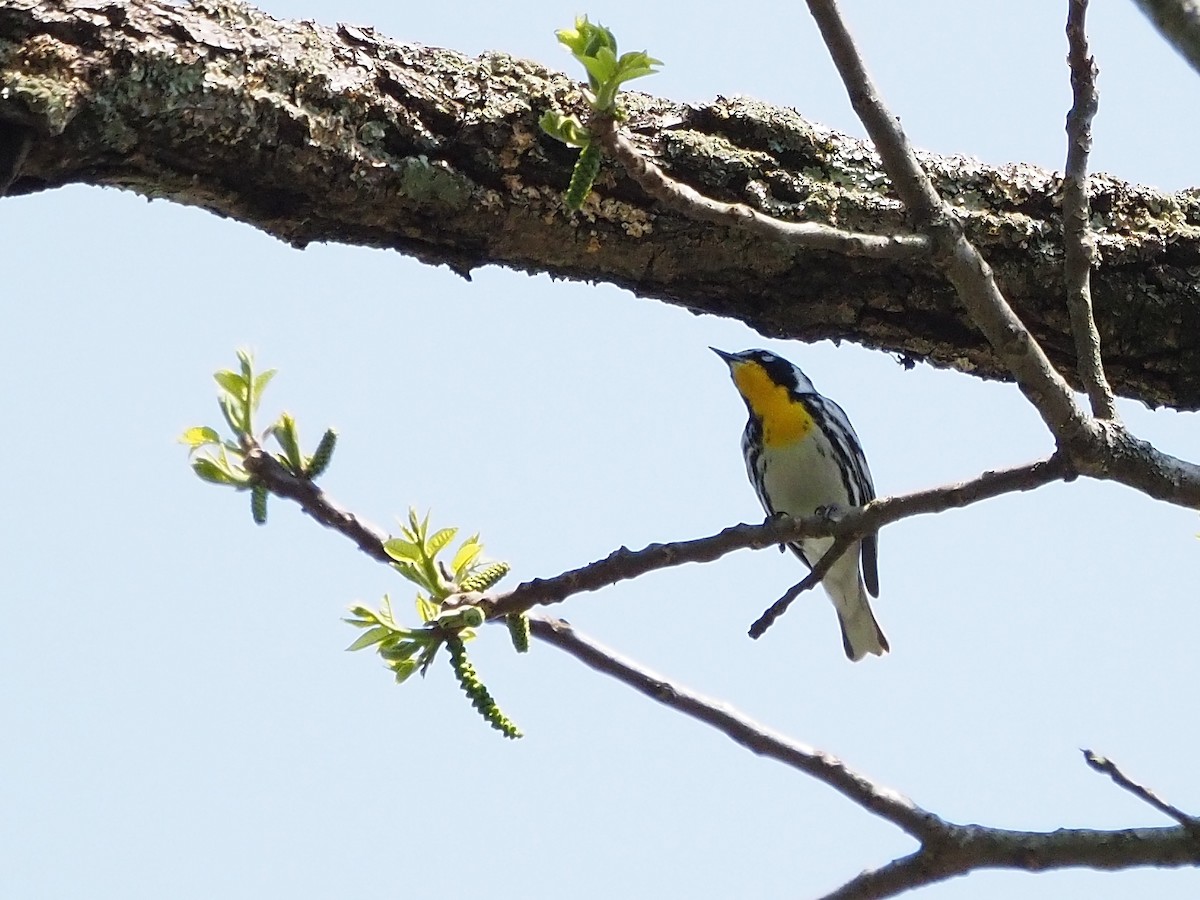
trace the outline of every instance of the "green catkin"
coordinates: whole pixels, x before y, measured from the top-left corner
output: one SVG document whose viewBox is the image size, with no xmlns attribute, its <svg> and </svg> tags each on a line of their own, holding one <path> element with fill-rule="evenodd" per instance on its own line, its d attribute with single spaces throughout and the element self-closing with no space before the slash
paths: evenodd
<svg viewBox="0 0 1200 900">
<path fill-rule="evenodd" d="M 318 477 L 326 471 L 331 460 L 332 454 L 336 446 L 337 434 L 334 429 L 328 429 L 322 437 L 314 453 L 309 460 L 304 473 L 310 480 Z"/>
<path fill-rule="evenodd" d="M 495 728 L 511 739 L 523 737 L 522 733 L 516 725 L 502 713 L 487 689 L 478 678 L 473 666 L 467 658 L 464 643 L 458 634 L 445 637 L 445 643 L 449 652 L 451 663 L 461 688 L 471 701 L 474 708 Z"/>
<path fill-rule="evenodd" d="M 495 584 L 511 570 L 511 566 L 506 562 L 496 562 L 488 565 L 466 577 L 459 583 L 458 588 L 460 592 L 466 593 L 486 590 Z"/>
<path fill-rule="evenodd" d="M 530 645 L 530 626 L 528 616 L 524 613 L 514 613 L 505 616 L 505 623 L 507 627 L 514 647 L 519 654 L 528 652 Z"/>
<path fill-rule="evenodd" d="M 566 195 L 566 205 L 572 211 L 578 211 L 582 206 L 590 192 L 600 169 L 602 153 L 599 145 L 593 141 L 583 147 L 575 165 Z"/>
<path fill-rule="evenodd" d="M 267 503 L 268 491 L 265 485 L 256 482 L 251 489 L 251 511 L 254 522 L 259 525 L 264 525 L 267 520 Z"/>
</svg>

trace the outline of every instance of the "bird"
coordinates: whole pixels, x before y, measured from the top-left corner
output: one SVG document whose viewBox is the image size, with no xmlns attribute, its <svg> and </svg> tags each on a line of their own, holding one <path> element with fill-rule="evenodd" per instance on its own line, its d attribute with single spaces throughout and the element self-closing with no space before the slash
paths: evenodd
<svg viewBox="0 0 1200 900">
<path fill-rule="evenodd" d="M 874 484 L 859 439 L 843 409 L 819 393 L 799 367 L 767 350 L 755 349 L 732 353 L 710 348 L 727 363 L 734 384 L 746 405 L 749 416 L 741 441 L 749 478 L 767 515 L 787 514 L 797 519 L 859 506 L 875 498 Z M 882 656 L 891 649 L 872 611 L 868 594 L 878 597 L 877 535 L 869 534 L 846 550 L 821 580 L 837 612 L 845 655 L 856 662 L 871 654 Z M 835 541 L 830 537 L 814 537 L 787 544 L 811 570 Z"/>
</svg>

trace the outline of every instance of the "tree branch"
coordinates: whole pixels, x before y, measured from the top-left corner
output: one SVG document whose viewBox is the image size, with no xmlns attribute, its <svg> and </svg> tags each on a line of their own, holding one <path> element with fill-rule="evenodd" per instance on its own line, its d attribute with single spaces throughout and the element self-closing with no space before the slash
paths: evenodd
<svg viewBox="0 0 1200 900">
<path fill-rule="evenodd" d="M 523 611 L 535 606 L 561 602 L 574 594 L 598 590 L 621 581 L 633 579 L 654 570 L 687 563 L 708 562 L 740 549 L 762 549 L 809 537 L 830 536 L 851 541 L 907 517 L 959 508 L 1002 494 L 1033 489 L 1052 482 L 1075 477 L 1066 458 L 1058 454 L 1046 460 L 1005 470 L 986 472 L 971 480 L 905 495 L 881 498 L 847 512 L 835 520 L 821 515 L 795 520 L 785 516 L 770 517 L 761 525 L 735 525 L 711 536 L 688 541 L 649 545 L 638 552 L 621 547 L 606 558 L 550 578 L 527 581 L 509 591 L 484 600 L 491 616 Z"/>
<path fill-rule="evenodd" d="M 618 165 L 603 168 L 597 195 L 579 215 L 566 214 L 561 201 L 575 154 L 538 131 L 537 120 L 545 110 L 583 111 L 579 84 L 533 63 L 492 52 L 478 58 L 391 40 L 371 29 L 276 21 L 245 5 L 10 0 L 0 6 L 0 122 L 15 123 L 35 135 L 10 193 L 28 194 L 74 183 L 111 186 L 201 207 L 251 225 L 301 248 L 314 240 L 389 248 L 465 273 L 486 263 L 615 285 L 694 310 L 739 318 L 766 335 L 810 340 L 844 339 L 989 378 L 1011 378 L 1002 359 L 977 332 L 944 278 L 922 261 L 803 251 L 747 230 L 743 215 L 720 224 L 692 219 L 655 200 Z M 722 203 L 739 204 L 799 226 L 835 227 L 886 247 L 898 233 L 911 230 L 870 146 L 806 121 L 794 112 L 739 98 L 692 106 L 628 93 L 629 141 L 670 177 Z M 1200 232 L 1182 225 L 1200 220 L 1200 195 L 1169 195 L 1094 175 L 1090 185 L 1100 257 L 1092 290 L 1109 379 L 1120 394 L 1182 409 L 1200 409 L 1200 285 L 1190 272 L 1200 254 Z M 1074 378 L 1075 351 L 1066 309 L 1058 244 L 1060 179 L 1050 172 L 1023 165 L 992 168 L 961 158 L 924 156 L 923 161 L 1027 323 L 1056 366 Z"/>
<path fill-rule="evenodd" d="M 951 823 L 858 772 L 830 754 L 789 739 L 750 720 L 728 706 L 700 696 L 624 658 L 578 633 L 562 620 L 530 616 L 531 634 L 673 709 L 714 728 L 756 754 L 772 758 L 825 783 L 862 808 L 896 825 L 922 843 L 917 853 L 857 877 L 830 896 L 842 898 L 887 897 L 919 885 L 937 882 L 978 868 L 999 867 L 1035 871 L 1072 866 L 1107 868 L 1200 864 L 1200 839 L 1187 828 L 1112 831 L 1060 830 L 1050 833 L 1020 832 Z M 901 517 L 957 507 L 1011 491 L 1027 489 L 1072 476 L 1065 458 L 1058 454 L 1045 461 L 998 472 L 988 472 L 971 481 L 899 497 L 882 498 L 833 520 L 820 517 L 796 521 L 775 517 L 758 526 L 740 525 L 695 541 L 656 545 L 636 553 L 621 549 L 600 562 L 553 579 L 531 581 L 495 598 L 471 598 L 495 617 L 607 583 L 625 577 L 667 565 L 713 558 L 741 547 L 764 547 L 809 535 L 853 536 L 872 531 Z M 244 466 L 274 493 L 297 502 L 310 517 L 350 538 L 366 554 L 390 564 L 383 546 L 386 536 L 334 503 L 310 481 L 294 476 L 261 448 L 251 447 Z"/>
<path fill-rule="evenodd" d="M 1096 256 L 1094 239 L 1090 229 L 1091 210 L 1088 195 L 1088 161 L 1092 143 L 1091 124 L 1098 108 L 1096 84 L 1097 66 L 1089 55 L 1086 33 L 1087 0 L 1070 0 L 1067 22 L 1068 57 L 1074 101 L 1066 122 L 1068 145 L 1063 184 L 1064 272 L 1067 301 L 1078 360 L 1077 368 L 1088 395 L 1093 416 L 1109 420 L 1117 419 L 1114 397 L 1104 372 L 1099 335 L 1094 320 L 1090 283 L 1091 267 Z"/>
<path fill-rule="evenodd" d="M 482 606 L 491 618 L 527 611 L 534 606 L 556 604 L 578 593 L 590 592 L 661 569 L 689 563 L 710 562 L 740 549 L 764 549 L 808 537 L 827 536 L 850 542 L 907 517 L 960 508 L 1007 493 L 1030 490 L 1053 482 L 1075 478 L 1067 458 L 1059 454 L 1045 460 L 1004 470 L 987 471 L 974 479 L 904 495 L 880 498 L 835 518 L 816 516 L 797 520 L 784 516 L 775 516 L 758 525 L 738 524 L 716 534 L 692 540 L 652 544 L 637 552 L 621 547 L 603 559 L 553 577 L 529 580 L 506 592 L 471 598 L 471 602 Z M 259 446 L 248 450 L 244 467 L 273 493 L 295 501 L 311 518 L 351 539 L 367 555 L 390 565 L 391 559 L 383 548 L 387 536 L 337 505 L 312 481 L 295 476 Z"/>
<path fill-rule="evenodd" d="M 917 839 L 937 831 L 942 820 L 896 792 L 879 785 L 830 754 L 792 740 L 757 723 L 725 704 L 719 704 L 668 680 L 578 633 L 566 621 L 533 616 L 530 621 L 532 633 L 575 657 L 589 666 L 632 687 L 655 701 L 716 729 L 755 754 L 773 759 L 822 781 L 861 807 L 891 822 Z"/>
<path fill-rule="evenodd" d="M 885 107 L 869 77 L 834 0 L 806 0 L 845 85 L 852 104 L 871 137 L 898 192 L 918 226 L 926 230 L 934 240 L 933 263 L 946 274 L 975 323 L 980 328 L 1080 474 L 1119 481 L 1159 499 L 1193 508 L 1200 506 L 1200 466 L 1165 454 L 1129 434 L 1117 421 L 1091 419 L 1075 402 L 1069 387 L 997 287 L 991 268 L 968 238 L 916 158 L 899 123 Z"/>
<path fill-rule="evenodd" d="M 593 136 L 651 198 L 690 219 L 726 226 L 732 223 L 746 231 L 798 249 L 826 250 L 846 255 L 898 260 L 909 260 L 927 257 L 930 251 L 930 240 L 923 235 L 901 234 L 878 235 L 852 232 L 815 222 L 790 222 L 769 216 L 743 203 L 729 204 L 709 198 L 687 185 L 666 176 L 660 167 L 641 154 L 628 139 L 621 135 L 614 117 L 593 115 L 588 124 Z"/>
<path fill-rule="evenodd" d="M 1109 759 L 1099 755 L 1090 750 L 1081 750 L 1087 764 L 1096 771 L 1107 775 L 1118 785 L 1162 813 L 1173 819 L 1200 837 L 1200 818 L 1190 815 L 1177 807 L 1162 800 L 1150 789 L 1134 781 L 1127 776 Z"/>
<path fill-rule="evenodd" d="M 1200 73 L 1200 4 L 1192 0 L 1133 0 L 1158 30 L 1162 37 L 1166 40 L 1178 51 L 1197 73 Z"/>
<path fill-rule="evenodd" d="M 946 275 L 975 322 L 1061 445 L 1077 448 L 1084 441 L 1089 431 L 1087 419 L 1075 403 L 1070 389 L 998 289 L 991 268 L 967 238 L 918 161 L 897 119 L 884 105 L 833 0 L 808 0 L 808 5 L 848 93 L 852 105 L 871 138 L 896 189 L 918 228 L 934 238 L 933 263 Z"/>
<path fill-rule="evenodd" d="M 837 538 L 804 578 L 790 588 L 763 613 L 751 626 L 748 633 L 751 638 L 758 639 L 770 628 L 800 594 L 813 589 L 824 577 L 832 566 L 853 544 L 855 538 L 842 535 Z"/>
<path fill-rule="evenodd" d="M 1051 832 L 1030 832 L 951 823 L 853 769 L 834 756 L 792 740 L 757 723 L 728 706 L 703 697 L 627 659 L 575 631 L 567 622 L 531 616 L 531 632 L 597 670 L 613 677 L 654 700 L 715 729 L 752 752 L 780 762 L 825 783 L 862 808 L 892 823 L 921 842 L 919 851 L 857 877 L 826 896 L 825 900 L 862 900 L 887 897 L 983 868 L 1002 868 L 1035 872 L 1076 866 L 1112 870 L 1151 865 L 1162 866 L 1200 865 L 1200 838 L 1185 827 L 1119 830 L 1061 829 Z"/>
</svg>

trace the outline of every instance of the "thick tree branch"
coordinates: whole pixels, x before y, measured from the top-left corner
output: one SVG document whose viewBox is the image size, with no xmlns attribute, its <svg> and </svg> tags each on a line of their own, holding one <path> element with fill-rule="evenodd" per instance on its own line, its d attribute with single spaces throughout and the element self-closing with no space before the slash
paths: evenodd
<svg viewBox="0 0 1200 900">
<path fill-rule="evenodd" d="M 742 213 L 723 224 L 693 219 L 654 199 L 618 166 L 605 167 L 596 197 L 579 216 L 565 213 L 561 199 L 575 154 L 537 131 L 537 119 L 546 109 L 581 110 L 579 85 L 538 65 L 493 52 L 474 60 L 453 52 L 392 41 L 367 28 L 276 21 L 239 3 L 9 1 L 0 7 L 0 123 L 16 123 L 35 135 L 10 191 L 22 195 L 72 183 L 114 186 L 205 208 L 250 224 L 297 246 L 323 240 L 390 248 L 463 272 L 491 263 L 583 280 L 603 280 L 692 309 L 742 319 L 769 337 L 846 339 L 987 377 L 1009 378 L 1006 365 L 973 327 L 944 278 L 922 261 L 801 250 L 748 229 Z M 907 228 L 902 209 L 870 146 L 809 123 L 793 112 L 738 98 L 692 107 L 632 93 L 624 96 L 633 143 L 669 176 L 722 203 L 741 204 L 801 226 L 835 227 L 885 245 Z M 1120 394 L 1183 409 L 1200 408 L 1200 285 L 1190 273 L 1200 261 L 1200 196 L 1169 195 L 1095 176 L 1091 188 L 1099 258 L 1093 296 L 1109 377 Z M 974 243 L 987 255 L 1011 302 L 1060 371 L 1073 372 L 1076 353 L 1063 297 L 1058 175 L 1026 166 L 990 168 L 971 160 L 925 156 L 923 162 Z"/>
<path fill-rule="evenodd" d="M 1200 74 L 1200 4 L 1192 0 L 1133 0 L 1136 4 L 1155 26 L 1163 37 L 1183 56 L 1196 72 Z"/>
<path fill-rule="evenodd" d="M 1088 868 L 1107 872 L 1143 866 L 1176 867 L 1200 865 L 1200 840 L 1183 826 L 1111 830 L 1059 829 L 1052 832 L 1026 832 L 980 826 L 945 823 L 945 830 L 935 839 L 924 842 L 919 851 L 856 877 L 821 900 L 875 900 L 895 896 L 913 889 L 934 884 L 981 869 L 1008 869 L 1035 873 L 1066 868 Z"/>
<path fill-rule="evenodd" d="M 1086 29 L 1087 0 L 1070 0 L 1066 30 L 1068 41 L 1068 57 L 1074 101 L 1066 122 L 1068 146 L 1064 174 L 1063 200 L 1064 242 L 1064 275 L 1067 301 L 1078 359 L 1078 371 L 1089 398 L 1092 413 L 1096 418 L 1112 420 L 1117 417 L 1114 398 L 1104 372 L 1099 335 L 1096 329 L 1091 298 L 1090 274 L 1095 255 L 1095 244 L 1090 227 L 1091 210 L 1088 195 L 1088 161 L 1092 143 L 1091 124 L 1098 108 L 1096 83 L 1097 69 L 1093 58 L 1089 56 Z"/>
</svg>

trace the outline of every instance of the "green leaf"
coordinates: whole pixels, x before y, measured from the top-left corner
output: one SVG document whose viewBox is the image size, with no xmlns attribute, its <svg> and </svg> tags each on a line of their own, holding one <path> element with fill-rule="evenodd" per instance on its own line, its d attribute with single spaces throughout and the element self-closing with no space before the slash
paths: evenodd
<svg viewBox="0 0 1200 900">
<path fill-rule="evenodd" d="M 247 379 L 231 371 L 222 370 L 215 373 L 213 377 L 221 388 L 230 396 L 245 403 L 248 384 Z"/>
<path fill-rule="evenodd" d="M 211 483 L 239 487 L 244 486 L 245 480 L 237 477 L 223 467 L 216 461 L 207 457 L 201 457 L 192 461 L 191 465 L 196 475 L 202 479 Z"/>
<path fill-rule="evenodd" d="M 417 516 L 415 508 L 409 507 L 409 523 L 411 530 L 413 540 L 423 544 L 423 537 L 422 528 Z"/>
<path fill-rule="evenodd" d="M 386 638 L 392 633 L 391 630 L 381 625 L 377 625 L 359 636 L 351 645 L 346 648 L 347 651 L 357 651 L 373 645 L 380 642 Z"/>
<path fill-rule="evenodd" d="M 252 356 L 250 352 L 244 349 L 237 349 L 236 354 L 239 361 L 242 373 L 248 383 L 252 376 L 253 366 Z"/>
<path fill-rule="evenodd" d="M 433 662 L 436 658 L 439 650 L 444 643 L 441 641 L 437 641 L 430 644 L 425 652 L 418 657 L 417 661 L 420 667 L 422 676 L 425 676 Z"/>
<path fill-rule="evenodd" d="M 395 674 L 395 679 L 398 684 L 402 684 L 416 671 L 418 664 L 417 660 L 411 659 L 397 661 L 389 667 Z"/>
<path fill-rule="evenodd" d="M 617 62 L 616 71 L 616 77 L 619 83 L 658 73 L 657 66 L 663 65 L 662 61 L 649 56 L 646 51 L 637 51 L 623 54 Z"/>
<path fill-rule="evenodd" d="M 617 60 L 612 50 L 607 47 L 600 47 L 595 56 L 577 56 L 577 58 L 584 66 L 596 83 L 601 85 L 609 83 L 617 72 Z"/>
<path fill-rule="evenodd" d="M 271 430 L 283 450 L 289 467 L 293 473 L 298 475 L 302 474 L 304 463 L 299 444 L 298 432 L 295 420 L 289 413 L 284 412 Z"/>
<path fill-rule="evenodd" d="M 213 429 L 207 426 L 188 428 L 180 438 L 180 442 L 189 446 L 194 449 L 211 444 L 219 444 L 221 441 L 219 434 Z"/>
<path fill-rule="evenodd" d="M 266 387 L 278 372 L 274 369 L 264 371 L 253 379 L 253 405 L 256 410 L 258 407 L 262 394 Z"/>
<path fill-rule="evenodd" d="M 238 410 L 235 406 L 235 402 L 227 394 L 221 394 L 218 398 L 219 407 L 226 422 L 235 435 L 241 435 L 244 430 Z"/>
<path fill-rule="evenodd" d="M 428 642 L 422 642 L 410 640 L 400 640 L 392 644 L 385 643 L 380 646 L 379 653 L 382 658 L 389 662 L 395 662 L 410 659 L 426 646 Z"/>
<path fill-rule="evenodd" d="M 395 560 L 404 562 L 411 561 L 415 562 L 421 560 L 421 551 L 417 544 L 403 539 L 393 538 L 384 543 L 384 551 Z"/>
<path fill-rule="evenodd" d="M 416 607 L 422 622 L 429 622 L 435 619 L 439 613 L 439 609 L 438 605 L 419 593 L 416 598 Z"/>
<path fill-rule="evenodd" d="M 472 564 L 482 551 L 483 547 L 476 534 L 464 541 L 457 551 L 451 563 L 450 568 L 455 580 L 459 579 L 463 572 Z"/>
<path fill-rule="evenodd" d="M 380 623 L 371 611 L 362 607 L 358 607 L 353 610 L 356 618 L 343 618 L 342 621 L 354 627 L 362 629 L 372 627 Z"/>
<path fill-rule="evenodd" d="M 433 557 L 453 539 L 459 529 L 451 527 L 441 529 L 428 539 L 426 546 L 426 551 L 429 558 Z"/>
<path fill-rule="evenodd" d="M 574 115 L 568 116 L 553 110 L 547 110 L 539 120 L 539 127 L 550 136 L 568 145 L 582 148 L 591 142 L 590 134 Z"/>
</svg>

